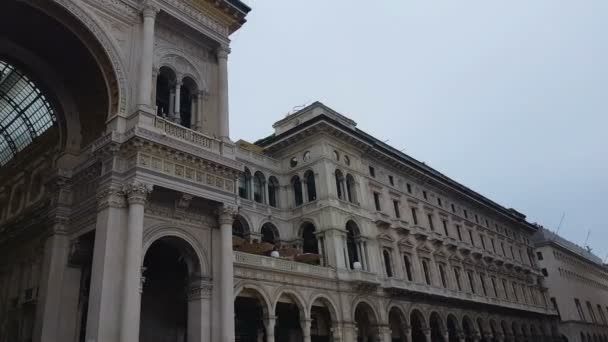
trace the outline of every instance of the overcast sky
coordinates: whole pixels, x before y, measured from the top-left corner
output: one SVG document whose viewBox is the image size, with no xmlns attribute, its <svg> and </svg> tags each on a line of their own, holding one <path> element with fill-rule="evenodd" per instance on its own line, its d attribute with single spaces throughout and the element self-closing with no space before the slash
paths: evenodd
<svg viewBox="0 0 608 342">
<path fill-rule="evenodd" d="M 589 244 L 602 259 L 608 252 L 608 0 L 516 0 L 502 1 L 472 0 L 450 1 L 408 0 L 349 1 L 345 0 L 247 0 L 253 9 L 241 30 L 234 34 L 230 66 L 231 136 L 252 141 L 272 133 L 271 125 L 296 107 L 318 100 L 356 121 L 360 128 L 505 206 L 515 208 L 528 216 L 528 220 L 555 229 L 565 211 L 560 234 L 582 246 L 590 229 Z"/>
</svg>

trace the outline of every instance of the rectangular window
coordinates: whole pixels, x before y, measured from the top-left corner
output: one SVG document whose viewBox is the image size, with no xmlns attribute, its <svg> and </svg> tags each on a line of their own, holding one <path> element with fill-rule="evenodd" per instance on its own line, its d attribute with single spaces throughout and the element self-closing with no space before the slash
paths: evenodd
<svg viewBox="0 0 608 342">
<path fill-rule="evenodd" d="M 483 234 L 482 236 L 481 232 L 479 235 L 482 246 L 483 249 L 486 250 L 485 238 Z"/>
<path fill-rule="evenodd" d="M 422 261 L 423 270 L 425 278 L 425 281 L 427 285 L 431 285 L 430 271 L 428 266 L 428 262 L 425 260 Z"/>
<path fill-rule="evenodd" d="M 456 209 L 454 204 L 452 202 L 451 207 L 451 209 L 453 213 L 456 213 Z"/>
<path fill-rule="evenodd" d="M 475 214 L 475 219 L 476 223 L 479 223 L 479 219 L 477 214 Z"/>
<path fill-rule="evenodd" d="M 555 297 L 551 297 L 550 300 L 554 308 L 558 313 L 558 317 L 559 315 L 561 320 L 561 316 L 557 302 Z"/>
<path fill-rule="evenodd" d="M 602 308 L 600 304 L 597 305 L 597 310 L 599 314 L 601 320 L 604 325 L 608 324 L 606 317 Z"/>
<path fill-rule="evenodd" d="M 466 209 L 464 209 L 464 212 L 463 210 L 465 218 L 468 219 L 468 213 Z"/>
<path fill-rule="evenodd" d="M 473 274 L 471 271 L 468 271 L 467 274 L 468 279 L 471 292 L 473 293 L 477 293 L 476 292 L 474 281 Z"/>
<path fill-rule="evenodd" d="M 371 177 L 375 177 L 375 168 L 371 166 L 369 166 L 369 173 Z"/>
<path fill-rule="evenodd" d="M 495 241 L 494 239 L 490 239 L 492 247 L 493 253 L 496 253 Z"/>
<path fill-rule="evenodd" d="M 448 228 L 448 224 L 447 220 L 442 220 L 443 227 L 444 231 L 444 233 L 448 238 L 449 236 Z"/>
<path fill-rule="evenodd" d="M 474 247 L 475 245 L 475 243 L 472 231 L 470 230 L 468 230 L 470 241 L 470 242 Z"/>
<path fill-rule="evenodd" d="M 442 286 L 445 288 L 447 288 L 447 282 L 445 273 L 445 269 L 443 265 L 441 264 L 439 264 L 440 278 L 441 278 Z"/>
<path fill-rule="evenodd" d="M 488 219 L 485 219 L 485 221 L 486 227 L 490 227 Z"/>
<path fill-rule="evenodd" d="M 412 188 L 411 184 L 407 183 L 406 184 L 407 192 L 411 194 L 412 192 Z"/>
<path fill-rule="evenodd" d="M 412 281 L 413 280 L 412 271 L 412 267 L 410 259 L 408 255 L 404 255 L 403 257 L 406 275 L 408 281 Z"/>
<path fill-rule="evenodd" d="M 597 321 L 592 305 L 588 300 L 586 303 L 588 310 L 590 314 L 591 319 L 593 323 L 597 323 Z"/>
<path fill-rule="evenodd" d="M 418 223 L 417 212 L 416 208 L 413 207 L 411 208 L 412 218 L 414 225 L 417 225 Z"/>
<path fill-rule="evenodd" d="M 432 214 L 427 214 L 428 221 L 429 225 L 429 228 L 433 231 L 435 230 L 433 221 L 433 217 Z"/>
<path fill-rule="evenodd" d="M 379 193 L 375 192 L 373 193 L 375 206 L 376 211 L 381 211 L 380 201 L 380 197 Z"/>
<path fill-rule="evenodd" d="M 461 229 L 461 226 L 460 225 L 456 225 L 456 228 L 459 241 L 463 241 Z"/>
<path fill-rule="evenodd" d="M 498 298 L 499 297 L 497 289 L 496 279 L 497 278 L 493 277 L 491 279 L 492 284 L 493 292 L 494 297 Z"/>
<path fill-rule="evenodd" d="M 391 186 L 394 186 L 394 179 L 392 175 L 389 175 L 388 178 L 389 178 L 389 182 Z"/>
<path fill-rule="evenodd" d="M 548 276 L 548 272 L 546 268 L 542 268 L 541 273 L 542 271 L 542 274 L 546 277 Z"/>
<path fill-rule="evenodd" d="M 442 201 L 440 197 L 437 197 L 437 200 L 438 206 L 442 207 Z"/>
<path fill-rule="evenodd" d="M 574 301 L 575 301 L 575 305 L 577 309 L 579 316 L 580 320 L 582 321 L 586 321 L 586 319 L 581 305 L 579 299 L 575 298 Z"/>
<path fill-rule="evenodd" d="M 540 262 L 541 261 L 543 260 L 543 256 L 542 252 L 539 251 L 535 254 L 537 254 L 537 258 Z"/>
<path fill-rule="evenodd" d="M 482 287 L 483 295 L 486 296 L 488 295 L 487 292 L 485 281 L 485 276 L 484 274 L 480 274 L 479 276 L 481 285 Z"/>
<path fill-rule="evenodd" d="M 455 267 L 454 270 L 454 274 L 457 286 L 457 289 L 460 291 L 462 291 L 462 286 L 461 282 L 460 273 L 459 269 Z"/>
<path fill-rule="evenodd" d="M 395 215 L 396 218 L 400 218 L 399 201 L 395 200 L 393 200 L 394 211 Z"/>
<path fill-rule="evenodd" d="M 423 198 L 426 200 L 428 200 L 428 196 L 426 191 L 423 191 Z"/>
<path fill-rule="evenodd" d="M 508 289 L 507 283 L 506 279 L 502 279 L 502 285 L 506 301 L 507 300 L 509 300 Z"/>
</svg>

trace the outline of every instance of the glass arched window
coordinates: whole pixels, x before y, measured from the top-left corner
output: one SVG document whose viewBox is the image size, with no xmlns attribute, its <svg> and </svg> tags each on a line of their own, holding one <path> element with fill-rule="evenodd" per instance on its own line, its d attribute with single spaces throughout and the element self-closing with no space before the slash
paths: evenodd
<svg viewBox="0 0 608 342">
<path fill-rule="evenodd" d="M 263 203 L 264 201 L 264 190 L 265 178 L 264 176 L 260 171 L 256 172 L 253 178 L 253 196 L 255 201 L 259 203 Z"/>
<path fill-rule="evenodd" d="M 295 205 L 298 206 L 302 205 L 303 203 L 302 185 L 299 176 L 294 176 L 292 179 L 292 189 L 293 187 Z"/>
<path fill-rule="evenodd" d="M 302 231 L 303 249 L 303 253 L 308 253 L 319 254 L 318 241 L 315 234 L 316 229 L 314 225 L 310 223 L 307 223 L 303 226 Z"/>
<path fill-rule="evenodd" d="M 238 185 L 239 196 L 242 198 L 246 199 L 250 199 L 249 196 L 249 186 L 251 178 L 251 174 L 249 170 L 249 169 L 246 168 L 244 173 L 239 176 Z"/>
<path fill-rule="evenodd" d="M 349 202 L 354 203 L 356 202 L 355 183 L 354 177 L 350 174 L 349 173 L 346 177 L 346 188 L 348 200 Z"/>
<path fill-rule="evenodd" d="M 278 181 L 275 177 L 271 176 L 268 181 L 268 204 L 273 207 L 277 207 L 278 205 L 278 200 L 277 202 L 278 197 L 279 185 Z"/>
<path fill-rule="evenodd" d="M 335 179 L 337 191 L 338 198 L 340 199 L 344 199 L 343 186 L 344 178 L 343 174 L 340 170 L 336 170 L 335 173 Z"/>
<path fill-rule="evenodd" d="M 347 234 L 347 249 L 350 267 L 352 270 L 354 267 L 354 262 L 360 261 L 358 241 L 357 241 L 360 236 L 359 230 L 357 226 L 353 221 L 349 221 L 346 226 Z"/>
<path fill-rule="evenodd" d="M 411 262 L 409 256 L 405 255 L 403 257 L 405 269 L 406 277 L 408 281 L 412 281 L 413 280 L 412 267 Z"/>
<path fill-rule="evenodd" d="M 262 242 L 270 243 L 273 244 L 277 244 L 279 240 L 279 236 L 278 229 L 271 223 L 266 223 L 262 226 L 261 231 L 261 238 Z"/>
<path fill-rule="evenodd" d="M 316 191 L 315 177 L 313 172 L 309 170 L 309 171 L 306 172 L 304 176 L 306 183 L 308 195 L 308 202 L 316 200 L 317 196 Z"/>
<path fill-rule="evenodd" d="M 387 277 L 393 277 L 392 267 L 391 262 L 390 254 L 388 250 L 384 250 L 383 253 L 384 262 L 385 266 L 385 269 Z"/>
<path fill-rule="evenodd" d="M 35 83 L 20 70 L 7 62 L 0 60 L 0 165 L 6 164 L 19 152 L 29 145 L 38 137 L 54 125 L 56 118 L 55 114 L 50 104 L 45 96 Z"/>
</svg>

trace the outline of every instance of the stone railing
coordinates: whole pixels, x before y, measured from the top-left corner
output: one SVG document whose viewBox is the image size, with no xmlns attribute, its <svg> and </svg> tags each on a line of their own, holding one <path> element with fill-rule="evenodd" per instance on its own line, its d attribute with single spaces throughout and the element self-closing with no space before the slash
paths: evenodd
<svg viewBox="0 0 608 342">
<path fill-rule="evenodd" d="M 453 299 L 471 301 L 479 303 L 494 305 L 520 310 L 536 312 L 546 314 L 556 314 L 554 310 L 539 305 L 535 305 L 513 302 L 498 298 L 482 296 L 475 294 L 425 284 L 421 283 L 411 282 L 402 279 L 388 278 L 383 281 L 383 287 L 388 289 L 418 292 Z"/>
<path fill-rule="evenodd" d="M 306 264 L 289 260 L 258 255 L 234 251 L 234 263 L 237 265 L 258 267 L 261 268 L 287 272 L 297 273 L 306 276 L 314 276 L 333 279 L 336 277 L 335 270 L 331 268 L 324 267 Z"/>
<path fill-rule="evenodd" d="M 201 133 L 184 127 L 162 118 L 157 116 L 154 121 L 154 127 L 159 130 L 164 134 L 184 140 L 203 148 L 210 150 L 216 150 L 220 142 L 218 139 L 213 138 Z"/>
</svg>

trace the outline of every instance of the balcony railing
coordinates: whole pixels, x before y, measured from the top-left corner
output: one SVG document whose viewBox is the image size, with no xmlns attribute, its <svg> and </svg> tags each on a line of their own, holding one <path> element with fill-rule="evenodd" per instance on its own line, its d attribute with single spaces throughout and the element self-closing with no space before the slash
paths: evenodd
<svg viewBox="0 0 608 342">
<path fill-rule="evenodd" d="M 307 276 L 314 276 L 326 278 L 335 278 L 336 276 L 335 270 L 331 268 L 312 265 L 304 263 L 278 258 L 264 256 L 234 251 L 234 263 L 238 265 L 258 267 L 267 269 L 271 269 L 286 272 L 298 273 Z"/>
<path fill-rule="evenodd" d="M 181 139 L 189 142 L 200 147 L 210 150 L 216 150 L 215 146 L 219 146 L 219 140 L 205 135 L 201 133 L 184 127 L 162 118 L 157 116 L 154 121 L 154 127 L 158 129 L 163 133 L 167 135 Z"/>
</svg>

